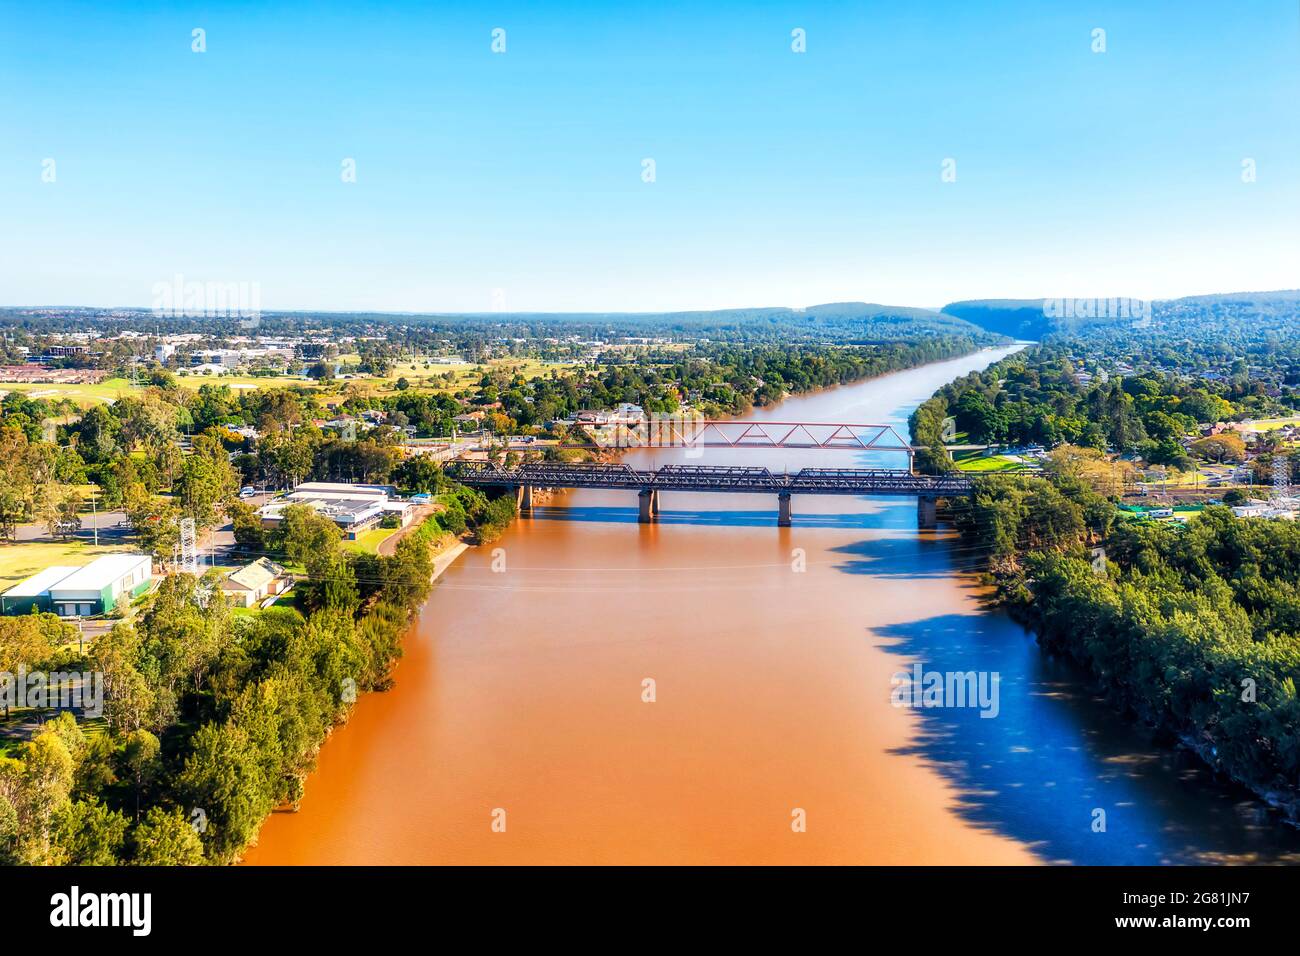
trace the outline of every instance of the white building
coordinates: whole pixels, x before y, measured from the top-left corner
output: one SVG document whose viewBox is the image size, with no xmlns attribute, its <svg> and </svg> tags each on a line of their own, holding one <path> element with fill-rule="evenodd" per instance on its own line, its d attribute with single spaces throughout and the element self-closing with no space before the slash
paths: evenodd
<svg viewBox="0 0 1300 956">
<path fill-rule="evenodd" d="M 288 588 L 292 582 L 285 574 L 284 569 L 266 558 L 261 558 L 228 574 L 220 587 L 222 592 L 234 605 L 247 608 L 255 606 L 269 596 L 279 594 Z"/>
<path fill-rule="evenodd" d="M 328 517 L 338 525 L 348 539 L 354 539 L 362 532 L 377 525 L 387 516 L 394 515 L 402 526 L 408 524 L 414 512 L 410 502 L 396 500 L 396 488 L 392 486 L 321 482 L 306 482 L 299 485 L 291 492 L 263 506 L 258 513 L 264 526 L 275 527 L 283 520 L 285 508 L 294 505 L 305 505 Z"/>
<path fill-rule="evenodd" d="M 85 616 L 107 613 L 148 589 L 153 578 L 152 563 L 149 555 L 124 553 L 104 555 L 48 587 L 49 598 L 54 612 L 62 616 Z"/>
</svg>

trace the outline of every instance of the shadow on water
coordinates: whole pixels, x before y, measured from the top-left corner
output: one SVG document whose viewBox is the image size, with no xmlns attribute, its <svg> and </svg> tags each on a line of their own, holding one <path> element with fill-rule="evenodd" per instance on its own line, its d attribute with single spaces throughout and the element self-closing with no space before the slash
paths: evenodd
<svg viewBox="0 0 1300 956">
<path fill-rule="evenodd" d="M 1031 635 L 1001 612 L 942 616 L 873 630 L 885 648 L 907 662 L 898 671 L 911 675 L 912 662 L 921 662 L 925 671 L 987 671 L 1001 674 L 997 716 L 984 719 L 977 708 L 915 708 L 919 731 L 915 743 L 897 753 L 921 756 L 958 789 L 959 815 L 978 826 L 1028 843 L 1045 861 L 1087 864 L 1184 864 L 1225 862 L 1300 863 L 1300 834 L 1245 790 L 1217 779 L 1190 755 L 1156 745 L 1103 701 L 1085 690 L 1076 670 L 1043 654 Z M 1093 832 L 1094 810 L 1105 810 L 1106 832 Z"/>
<path fill-rule="evenodd" d="M 777 511 L 773 508 L 769 510 L 742 511 L 730 510 L 660 510 L 655 523 L 661 525 L 708 526 L 745 528 L 752 527 L 776 527 Z M 533 508 L 531 520 L 627 524 L 637 524 L 639 512 L 637 508 L 587 506 L 559 507 L 542 506 Z M 881 521 L 872 514 L 859 512 L 840 514 L 794 514 L 793 522 L 794 528 L 857 530 L 878 527 Z"/>
<path fill-rule="evenodd" d="M 952 540 L 921 532 L 895 537 L 882 537 L 863 540 L 831 549 L 832 553 L 850 556 L 847 560 L 835 565 L 835 569 L 844 573 L 866 575 L 884 578 L 905 578 L 910 580 L 944 578 L 950 578 L 956 573 L 979 570 L 978 555 L 963 552 Z"/>
</svg>

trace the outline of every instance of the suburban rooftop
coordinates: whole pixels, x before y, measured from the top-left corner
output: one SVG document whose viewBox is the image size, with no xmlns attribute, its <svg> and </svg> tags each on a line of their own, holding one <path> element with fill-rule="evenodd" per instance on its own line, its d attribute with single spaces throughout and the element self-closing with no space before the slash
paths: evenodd
<svg viewBox="0 0 1300 956">
<path fill-rule="evenodd" d="M 50 588 L 80 569 L 78 566 L 50 566 L 13 586 L 3 593 L 8 597 L 36 597 L 46 592 Z"/>
<path fill-rule="evenodd" d="M 149 555 L 133 553 L 105 554 L 87 565 L 75 570 L 71 575 L 49 586 L 57 585 L 60 590 L 99 590 L 143 563 L 151 565 L 151 559 Z"/>
</svg>

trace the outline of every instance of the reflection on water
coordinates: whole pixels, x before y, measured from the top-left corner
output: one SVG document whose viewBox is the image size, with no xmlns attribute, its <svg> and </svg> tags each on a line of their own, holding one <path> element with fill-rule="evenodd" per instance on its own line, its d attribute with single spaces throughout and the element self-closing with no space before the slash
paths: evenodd
<svg viewBox="0 0 1300 956">
<path fill-rule="evenodd" d="M 658 525 L 679 525 L 729 527 L 760 527 L 771 530 L 775 522 L 775 509 L 755 510 L 694 510 L 663 508 L 657 520 Z M 638 507 L 605 507 L 573 505 L 562 507 L 535 507 L 531 519 L 537 521 L 615 523 L 638 524 Z M 839 514 L 805 514 L 799 517 L 799 527 L 807 528 L 865 529 L 879 525 L 879 516 L 862 512 Z M 915 518 L 915 502 L 909 500 L 906 511 Z"/>
<path fill-rule="evenodd" d="M 324 747 L 299 813 L 272 816 L 249 863 L 1022 863 L 1059 860 L 1122 863 L 1250 857 L 1277 859 L 1295 845 L 1291 831 L 1238 812 L 1243 795 L 1209 786 L 1198 771 L 1177 767 L 1045 662 L 1030 638 L 1002 615 L 983 612 L 970 555 L 949 532 L 917 532 L 914 500 L 796 496 L 793 527 L 777 529 L 774 496 L 665 494 L 658 524 L 638 525 L 635 495 L 625 491 L 560 492 L 488 549 L 472 549 L 443 576 L 409 636 L 392 691 L 367 696 Z M 899 423 L 941 384 L 996 359 L 989 353 L 797 399 L 758 414 L 771 419 Z M 909 710 L 890 707 L 891 676 L 917 660 L 937 669 L 996 670 L 1002 674 L 1001 714 L 985 721 L 974 711 Z M 760 462 L 775 469 L 863 463 L 858 453 L 706 452 L 703 457 L 659 449 L 629 454 L 632 464 Z M 1091 811 L 1107 809 L 1107 833 L 1093 834 Z M 506 833 L 489 828 L 494 809 L 506 811 Z M 796 808 L 807 813 L 807 833 L 790 829 Z M 654 681 L 655 701 L 642 700 L 646 679 Z"/>
</svg>

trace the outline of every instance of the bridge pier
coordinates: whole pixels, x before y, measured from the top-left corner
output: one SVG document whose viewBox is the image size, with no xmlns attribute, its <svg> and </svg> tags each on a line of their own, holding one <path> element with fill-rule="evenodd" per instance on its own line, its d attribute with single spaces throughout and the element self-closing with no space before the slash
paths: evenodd
<svg viewBox="0 0 1300 956">
<path fill-rule="evenodd" d="M 972 494 L 973 480 L 959 473 L 936 476 L 915 475 L 902 470 L 853 468 L 835 469 L 804 468 L 793 474 L 774 474 L 766 467 L 674 465 L 655 470 L 636 470 L 625 464 L 528 463 L 509 470 L 487 462 L 463 461 L 450 464 L 448 473 L 469 487 L 488 489 L 494 494 L 513 494 L 520 513 L 529 514 L 536 493 L 551 488 L 591 488 L 639 492 L 638 522 L 653 524 L 661 513 L 659 491 L 773 494 L 779 494 L 778 526 L 785 528 L 792 526 L 792 494 L 841 495 L 845 496 L 882 495 L 916 497 L 918 528 L 937 528 L 937 500 Z"/>
<path fill-rule="evenodd" d="M 790 527 L 792 518 L 791 495 L 789 492 L 781 492 L 778 496 L 778 502 L 779 506 L 777 527 Z"/>
<path fill-rule="evenodd" d="M 918 529 L 932 529 L 937 528 L 937 498 L 923 495 L 918 497 Z"/>
</svg>

